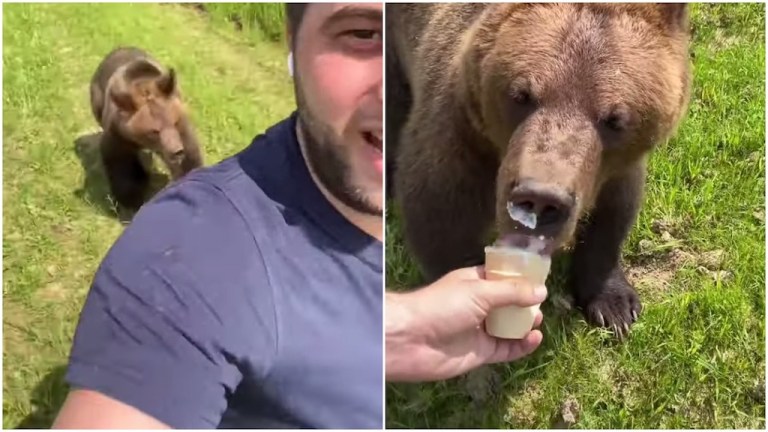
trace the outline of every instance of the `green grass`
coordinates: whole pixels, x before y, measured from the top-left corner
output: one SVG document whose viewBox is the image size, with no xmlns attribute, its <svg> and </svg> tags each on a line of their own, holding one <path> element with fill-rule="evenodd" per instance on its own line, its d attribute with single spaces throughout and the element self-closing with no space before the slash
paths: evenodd
<svg viewBox="0 0 768 432">
<path fill-rule="evenodd" d="M 217 20 L 237 23 L 247 33 L 259 40 L 266 40 L 276 42 L 281 42 L 285 40 L 285 16 L 283 4 L 275 3 L 210 3 L 205 5 L 205 8 L 209 14 Z"/>
<path fill-rule="evenodd" d="M 282 43 L 260 42 L 188 6 L 148 4 L 4 4 L 3 9 L 3 223 L 3 427 L 27 426 L 48 427 L 67 391 L 61 379 L 80 309 L 97 265 L 123 228 L 111 209 L 97 156 L 85 137 L 99 130 L 90 112 L 88 90 L 90 78 L 102 57 L 116 45 L 130 44 L 145 48 L 164 64 L 175 67 L 209 166 L 247 146 L 255 136 L 294 110 L 293 88 L 285 66 L 286 50 Z"/>
<path fill-rule="evenodd" d="M 551 296 L 544 305 L 543 346 L 525 360 L 496 367 L 505 381 L 500 392 L 481 408 L 473 405 L 460 378 L 438 383 L 387 386 L 386 422 L 388 428 L 548 428 L 562 425 L 563 403 L 576 401 L 574 428 L 765 428 L 765 221 L 765 89 L 764 5 L 760 4 L 694 4 L 691 16 L 696 30 L 693 44 L 695 79 L 690 111 L 678 134 L 652 157 L 646 198 L 639 220 L 626 244 L 623 257 L 646 308 L 624 344 L 607 343 L 604 333 L 587 326 L 579 313 L 562 305 L 565 262 L 559 262 L 549 284 Z M 387 282 L 390 287 L 412 286 L 419 277 L 403 246 L 396 214 L 387 217 Z M 709 262 L 707 252 L 722 251 L 722 264 Z M 712 271 L 728 271 L 731 277 L 717 281 Z"/>
</svg>

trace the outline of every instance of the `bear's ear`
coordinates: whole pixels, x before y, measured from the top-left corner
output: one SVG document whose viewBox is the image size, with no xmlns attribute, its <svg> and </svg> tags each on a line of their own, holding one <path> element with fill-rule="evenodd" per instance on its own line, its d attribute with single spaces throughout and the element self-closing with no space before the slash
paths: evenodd
<svg viewBox="0 0 768 432">
<path fill-rule="evenodd" d="M 688 3 L 658 3 L 657 6 L 660 9 L 663 23 L 668 29 L 682 31 L 688 31 Z"/>
<path fill-rule="evenodd" d="M 136 107 L 131 93 L 130 91 L 123 91 L 113 90 L 110 94 L 112 100 L 118 108 L 121 111 L 130 113 L 135 111 Z"/>
<path fill-rule="evenodd" d="M 173 93 L 176 86 L 176 77 L 174 68 L 169 68 L 168 72 L 159 78 L 157 84 L 159 89 L 164 95 L 169 96 Z"/>
</svg>

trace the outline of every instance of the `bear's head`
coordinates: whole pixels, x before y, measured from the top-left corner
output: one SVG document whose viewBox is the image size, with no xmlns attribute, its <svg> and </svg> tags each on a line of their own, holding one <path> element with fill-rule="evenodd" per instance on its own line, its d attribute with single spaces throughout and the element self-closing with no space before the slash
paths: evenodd
<svg viewBox="0 0 768 432">
<path fill-rule="evenodd" d="M 174 68 L 162 71 L 155 63 L 142 59 L 133 62 L 126 67 L 122 81 L 111 87 L 110 96 L 118 110 L 117 125 L 122 135 L 157 153 L 171 166 L 179 165 L 184 156 L 184 148 L 179 126 L 184 119 L 184 107 L 181 101 Z"/>
<path fill-rule="evenodd" d="M 526 238 L 544 236 L 551 250 L 572 242 L 578 221 L 590 211 L 604 182 L 637 164 L 643 164 L 652 148 L 673 134 L 686 110 L 689 96 L 688 16 L 685 4 L 509 4 L 490 6 L 462 41 L 458 69 L 459 95 L 473 128 L 498 150 L 500 163 L 497 179 L 496 227 L 501 236 Z M 516 221 L 509 216 L 509 208 L 523 216 Z"/>
</svg>

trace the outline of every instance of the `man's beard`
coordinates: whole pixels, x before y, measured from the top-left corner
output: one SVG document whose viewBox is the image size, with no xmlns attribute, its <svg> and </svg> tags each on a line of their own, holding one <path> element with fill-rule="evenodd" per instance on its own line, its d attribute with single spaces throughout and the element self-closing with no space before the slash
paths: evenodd
<svg viewBox="0 0 768 432">
<path fill-rule="evenodd" d="M 333 139 L 341 139 L 334 136 L 332 129 L 314 116 L 306 106 L 298 77 L 295 77 L 296 100 L 298 109 L 299 125 L 304 141 L 307 161 L 314 173 L 329 193 L 345 205 L 356 211 L 369 215 L 382 216 L 382 209 L 370 201 L 360 189 L 351 183 L 351 169 L 348 161 L 344 159 L 343 147 L 335 144 Z"/>
</svg>

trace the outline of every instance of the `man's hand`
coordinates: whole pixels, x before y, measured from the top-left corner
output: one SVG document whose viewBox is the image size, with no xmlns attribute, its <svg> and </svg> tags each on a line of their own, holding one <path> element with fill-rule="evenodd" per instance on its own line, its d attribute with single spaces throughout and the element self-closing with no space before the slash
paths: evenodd
<svg viewBox="0 0 768 432">
<path fill-rule="evenodd" d="M 385 302 L 386 312 L 386 380 L 391 381 L 428 381 L 446 379 L 460 375 L 484 364 L 513 361 L 530 354 L 540 345 L 543 336 L 539 330 L 533 330 L 521 340 L 509 340 L 494 338 L 485 332 L 484 321 L 489 312 L 495 308 L 512 304 L 524 307 L 541 303 L 547 297 L 546 286 L 532 287 L 518 281 L 502 280 L 485 281 L 483 266 L 455 270 L 428 286 L 410 293 L 387 293 Z M 542 316 L 540 312 L 534 323 L 535 328 L 541 323 Z"/>
</svg>

